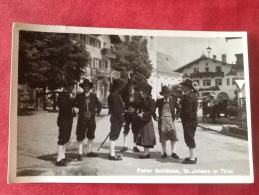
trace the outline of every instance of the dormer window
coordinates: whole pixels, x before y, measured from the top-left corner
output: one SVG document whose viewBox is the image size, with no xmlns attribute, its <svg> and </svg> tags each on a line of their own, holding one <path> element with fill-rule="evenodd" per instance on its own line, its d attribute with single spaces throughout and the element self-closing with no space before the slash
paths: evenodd
<svg viewBox="0 0 259 195">
<path fill-rule="evenodd" d="M 209 72 L 209 67 L 205 67 L 205 72 Z"/>
</svg>

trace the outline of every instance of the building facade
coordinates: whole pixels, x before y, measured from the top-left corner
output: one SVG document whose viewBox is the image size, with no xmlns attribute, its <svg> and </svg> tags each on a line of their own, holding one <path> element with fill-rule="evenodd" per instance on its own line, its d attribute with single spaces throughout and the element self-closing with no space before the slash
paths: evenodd
<svg viewBox="0 0 259 195">
<path fill-rule="evenodd" d="M 115 59 L 116 55 L 114 51 L 113 44 L 121 42 L 120 37 L 115 35 L 106 35 L 78 34 L 74 34 L 74 41 L 79 39 L 86 44 L 86 49 L 90 54 L 90 60 L 85 69 L 83 75 L 82 73 L 81 80 L 88 78 L 94 84 L 92 92 L 96 93 L 103 106 L 107 106 L 107 100 L 108 94 L 110 87 L 110 79 L 114 71 L 111 70 L 111 59 Z M 77 91 L 81 91 L 80 87 L 77 86 Z"/>
<path fill-rule="evenodd" d="M 209 58 L 204 55 L 197 59 L 177 69 L 176 72 L 183 73 L 183 79 L 190 78 L 199 85 L 200 89 L 198 96 L 201 99 L 209 95 L 215 95 L 216 97 L 220 94 L 224 98 L 228 99 L 232 99 L 235 97 L 237 88 L 235 81 L 237 79 L 244 78 L 243 58 L 243 54 L 236 54 L 237 60 L 236 64 L 230 64 L 226 63 L 226 55 L 223 53 L 221 61 L 217 60 L 215 55 L 211 58 Z"/>
<path fill-rule="evenodd" d="M 152 96 L 155 100 L 156 99 L 161 97 L 159 93 L 161 90 L 162 86 L 166 85 L 170 88 L 173 86 L 178 85 L 182 80 L 182 74 L 177 72 L 174 72 L 174 67 L 177 66 L 177 61 L 171 56 L 157 51 L 157 37 L 151 36 L 146 36 L 148 37 L 144 37 L 147 41 L 147 46 L 150 62 L 151 60 L 152 68 L 152 72 L 150 78 L 148 79 L 148 83 L 153 87 L 152 92 Z"/>
</svg>

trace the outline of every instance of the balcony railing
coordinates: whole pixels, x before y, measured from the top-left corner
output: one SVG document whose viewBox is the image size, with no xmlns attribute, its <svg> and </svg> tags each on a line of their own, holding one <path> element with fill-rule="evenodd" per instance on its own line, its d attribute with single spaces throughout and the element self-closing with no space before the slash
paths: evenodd
<svg viewBox="0 0 259 195">
<path fill-rule="evenodd" d="M 112 50 L 107 48 L 103 48 L 101 51 L 101 53 L 104 58 L 108 58 L 115 59 L 116 57 L 116 53 Z"/>
<path fill-rule="evenodd" d="M 224 72 L 196 72 L 198 73 L 194 73 L 190 74 L 190 77 L 192 78 L 196 78 L 209 77 L 213 77 L 211 78 L 216 77 L 224 77 Z"/>
<path fill-rule="evenodd" d="M 106 69 L 94 68 L 92 68 L 91 71 L 91 73 L 93 76 L 104 77 L 110 78 L 111 76 L 111 71 Z"/>
</svg>

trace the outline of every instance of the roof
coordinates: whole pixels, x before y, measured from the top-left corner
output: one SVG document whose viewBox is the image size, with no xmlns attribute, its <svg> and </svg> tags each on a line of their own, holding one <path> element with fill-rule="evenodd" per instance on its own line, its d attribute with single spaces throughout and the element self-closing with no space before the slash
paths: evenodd
<svg viewBox="0 0 259 195">
<path fill-rule="evenodd" d="M 171 56 L 160 52 L 157 52 L 157 71 L 160 72 L 169 73 L 174 71 L 174 67 L 177 65 L 177 61 Z"/>
<path fill-rule="evenodd" d="M 122 41 L 120 37 L 121 36 L 115 35 L 110 35 L 111 43 L 114 44 L 118 43 L 122 43 Z"/>
<path fill-rule="evenodd" d="M 234 72 L 232 68 L 225 76 L 236 75 L 236 74 L 235 70 Z"/>
<path fill-rule="evenodd" d="M 181 77 L 184 78 L 189 78 L 190 76 L 186 73 Z"/>
<path fill-rule="evenodd" d="M 230 65 L 230 64 L 217 60 L 210 58 L 209 58 L 204 55 L 201 56 L 201 57 L 183 66 L 175 70 L 176 72 L 180 72 L 181 73 L 184 69 L 188 68 L 197 63 L 201 61 L 206 59 L 207 61 L 208 59 L 214 62 L 216 61 L 217 62 L 221 62 L 222 64 L 226 64 Z"/>
</svg>

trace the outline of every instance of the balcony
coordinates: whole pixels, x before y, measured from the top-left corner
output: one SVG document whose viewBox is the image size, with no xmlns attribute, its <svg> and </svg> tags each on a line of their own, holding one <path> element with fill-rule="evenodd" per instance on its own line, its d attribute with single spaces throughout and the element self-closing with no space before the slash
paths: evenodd
<svg viewBox="0 0 259 195">
<path fill-rule="evenodd" d="M 102 50 L 101 48 L 101 53 L 103 58 L 107 58 L 114 59 L 116 58 L 116 53 L 112 50 L 107 48 L 103 48 Z"/>
<path fill-rule="evenodd" d="M 212 78 L 217 77 L 224 77 L 224 72 L 198 72 L 190 74 L 190 77 L 193 78 L 199 78 L 208 77 Z"/>
<path fill-rule="evenodd" d="M 111 71 L 106 69 L 92 68 L 91 70 L 91 74 L 94 76 L 101 77 L 105 77 L 110 78 L 111 76 Z"/>
</svg>

